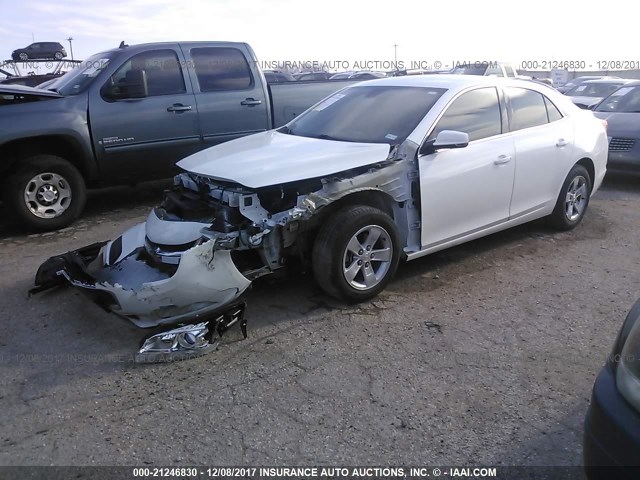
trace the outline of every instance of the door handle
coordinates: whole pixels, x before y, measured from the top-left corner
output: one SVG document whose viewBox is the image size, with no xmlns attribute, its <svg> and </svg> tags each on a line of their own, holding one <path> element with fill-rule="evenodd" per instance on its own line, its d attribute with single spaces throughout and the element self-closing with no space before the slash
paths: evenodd
<svg viewBox="0 0 640 480">
<path fill-rule="evenodd" d="M 510 155 L 500 155 L 494 162 L 495 165 L 503 165 L 508 163 L 512 160 L 512 156 Z"/>
<path fill-rule="evenodd" d="M 241 105 L 246 106 L 254 106 L 259 105 L 263 102 L 261 100 L 257 100 L 253 98 L 247 98 L 241 102 Z"/>
<path fill-rule="evenodd" d="M 181 112 L 188 111 L 192 109 L 192 105 L 185 105 L 176 103 L 169 107 L 167 109 L 168 112 Z"/>
<path fill-rule="evenodd" d="M 556 144 L 557 147 L 563 147 L 567 145 L 569 143 L 564 139 L 562 138 L 558 140 Z"/>
</svg>

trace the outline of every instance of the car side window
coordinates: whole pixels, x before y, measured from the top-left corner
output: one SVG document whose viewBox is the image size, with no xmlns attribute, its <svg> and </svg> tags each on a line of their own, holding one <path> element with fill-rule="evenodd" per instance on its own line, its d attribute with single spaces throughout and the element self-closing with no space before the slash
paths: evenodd
<svg viewBox="0 0 640 480">
<path fill-rule="evenodd" d="M 191 49 L 191 56 L 194 62 L 194 67 L 199 86 L 201 92 L 223 91 L 236 90 L 242 90 L 252 87 L 253 81 L 249 65 L 244 55 L 239 49 L 222 47 L 204 47 Z"/>
<path fill-rule="evenodd" d="M 510 102 L 512 111 L 511 126 L 511 131 L 515 131 L 541 125 L 548 123 L 547 110 L 543 95 L 535 91 L 523 88 L 511 87 L 507 87 L 506 92 Z"/>
<path fill-rule="evenodd" d="M 110 80 L 112 85 L 119 87 L 124 91 L 127 87 L 128 79 L 132 72 L 136 70 L 141 70 L 145 72 L 147 81 L 148 96 L 155 96 L 185 93 L 186 89 L 182 69 L 177 55 L 175 51 L 171 49 L 164 49 L 145 52 L 133 56 L 118 69 L 112 76 Z M 122 91 L 122 98 L 126 98 L 126 92 Z"/>
<path fill-rule="evenodd" d="M 497 91 L 494 87 L 487 87 L 465 92 L 453 101 L 438 122 L 427 140 L 432 140 L 436 138 L 437 134 L 444 130 L 460 131 L 468 134 L 471 141 L 502 134 L 501 113 Z"/>
<path fill-rule="evenodd" d="M 547 114 L 549 123 L 557 121 L 564 117 L 554 104 L 545 96 L 543 96 L 544 100 L 547 110 Z"/>
</svg>

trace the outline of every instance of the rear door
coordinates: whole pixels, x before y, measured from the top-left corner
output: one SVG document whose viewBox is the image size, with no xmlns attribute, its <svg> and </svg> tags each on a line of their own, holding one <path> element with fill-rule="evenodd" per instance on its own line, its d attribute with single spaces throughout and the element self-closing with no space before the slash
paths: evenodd
<svg viewBox="0 0 640 480">
<path fill-rule="evenodd" d="M 133 53 L 125 59 L 105 83 L 95 85 L 90 93 L 89 116 L 94 145 L 104 173 L 113 178 L 159 178 L 169 176 L 176 171 L 175 163 L 202 147 L 199 132 L 198 117 L 191 85 L 183 67 L 184 59 L 178 45 L 166 44 L 156 49 Z M 145 98 L 132 98 L 127 86 L 129 79 L 142 71 L 147 80 L 148 94 Z M 114 98 L 105 93 L 113 85 L 119 96 Z"/>
<path fill-rule="evenodd" d="M 511 133 L 515 146 L 516 165 L 513 198 L 511 204 L 510 216 L 515 217 L 541 210 L 552 210 L 563 182 L 573 162 L 573 124 L 571 119 L 563 116 L 550 99 L 537 91 L 518 87 L 507 87 L 504 92 L 508 100 Z"/>
<path fill-rule="evenodd" d="M 256 67 L 252 68 L 249 62 L 251 57 L 243 44 L 228 44 L 217 46 L 209 44 L 183 44 L 182 48 L 190 69 L 202 136 L 206 145 L 210 146 L 249 134 L 267 130 L 270 124 L 269 102 L 266 96 L 262 77 Z"/>
</svg>

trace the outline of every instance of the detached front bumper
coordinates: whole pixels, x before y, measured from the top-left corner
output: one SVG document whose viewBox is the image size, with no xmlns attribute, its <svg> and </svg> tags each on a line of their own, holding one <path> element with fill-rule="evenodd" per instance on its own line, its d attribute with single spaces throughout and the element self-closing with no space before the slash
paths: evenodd
<svg viewBox="0 0 640 480">
<path fill-rule="evenodd" d="M 215 250 L 215 239 L 196 244 L 179 253 L 172 252 L 173 265 L 164 264 L 154 259 L 145 246 L 145 224 L 142 223 L 130 229 L 114 241 L 92 245 L 51 258 L 41 265 L 36 275 L 34 293 L 67 282 L 85 292 L 104 308 L 126 318 L 141 328 L 200 322 L 221 312 L 235 302 L 249 286 L 251 282 L 241 274 L 233 262 L 229 250 Z"/>
</svg>

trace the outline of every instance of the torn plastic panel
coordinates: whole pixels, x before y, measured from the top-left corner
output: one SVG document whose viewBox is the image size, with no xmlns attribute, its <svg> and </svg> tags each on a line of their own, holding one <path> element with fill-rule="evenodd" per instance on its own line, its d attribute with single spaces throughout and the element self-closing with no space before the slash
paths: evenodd
<svg viewBox="0 0 640 480">
<path fill-rule="evenodd" d="M 51 284 L 52 275 L 66 279 L 70 284 L 85 291 L 94 297 L 99 304 L 111 311 L 126 318 L 142 328 L 196 321 L 221 309 L 239 298 L 251 283 L 235 266 L 231 259 L 230 250 L 214 250 L 215 240 L 205 240 L 181 252 L 178 264 L 155 262 L 147 252 L 144 233 L 146 224 L 139 224 L 130 229 L 117 239 L 104 245 L 93 258 L 81 255 L 76 251 L 50 259 L 41 266 L 36 277 L 36 286 Z M 113 249 L 119 245 L 119 255 L 114 259 Z"/>
</svg>

